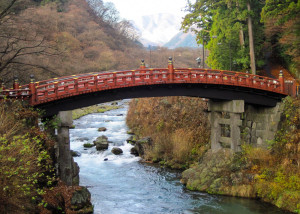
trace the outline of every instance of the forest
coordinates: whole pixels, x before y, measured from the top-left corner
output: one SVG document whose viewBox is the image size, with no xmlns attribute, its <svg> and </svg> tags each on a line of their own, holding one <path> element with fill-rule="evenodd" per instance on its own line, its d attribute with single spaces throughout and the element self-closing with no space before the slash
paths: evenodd
<svg viewBox="0 0 300 214">
<path fill-rule="evenodd" d="M 139 36 L 130 21 L 122 19 L 112 3 L 105 3 L 101 0 L 61 0 L 57 1 L 45 0 L 0 0 L 0 7 L 0 77 L 9 88 L 14 77 L 17 76 L 21 83 L 28 83 L 30 74 L 34 74 L 37 81 L 50 78 L 73 74 L 86 73 L 113 70 L 126 70 L 135 69 L 139 67 L 141 59 L 145 59 L 147 65 L 154 67 L 167 67 L 167 61 L 169 56 L 173 56 L 175 62 L 175 66 L 182 67 L 191 67 L 197 65 L 195 59 L 199 56 L 199 49 L 180 48 L 172 50 L 162 47 L 150 50 L 146 50 L 138 40 Z"/>
<path fill-rule="evenodd" d="M 193 3 L 189 0 L 186 9 L 188 13 L 185 17 L 182 23 L 182 29 L 194 31 L 197 35 L 197 42 L 203 44 L 203 42 L 209 51 L 207 62 L 210 67 L 214 69 L 220 69 L 242 71 L 248 71 L 255 74 L 264 69 L 269 69 L 269 67 L 275 64 L 279 64 L 283 66 L 299 78 L 300 58 L 299 59 L 300 33 L 300 2 L 297 0 L 261 0 L 257 1 L 251 0 L 198 0 Z"/>
</svg>

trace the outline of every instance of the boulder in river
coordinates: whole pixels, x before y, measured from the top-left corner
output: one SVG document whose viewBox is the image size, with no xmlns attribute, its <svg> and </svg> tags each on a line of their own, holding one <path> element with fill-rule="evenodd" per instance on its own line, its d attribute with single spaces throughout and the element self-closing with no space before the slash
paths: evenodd
<svg viewBox="0 0 300 214">
<path fill-rule="evenodd" d="M 97 129 L 99 130 L 97 131 L 102 132 L 104 132 L 108 129 L 104 127 L 101 127 Z"/>
<path fill-rule="evenodd" d="M 90 143 L 86 143 L 82 145 L 86 148 L 91 148 L 96 145 Z"/>
<path fill-rule="evenodd" d="M 123 114 L 118 114 L 115 116 L 123 116 Z"/>
<path fill-rule="evenodd" d="M 139 156 L 139 154 L 136 148 L 134 147 L 132 147 L 130 151 L 131 154 L 137 156 Z"/>
<path fill-rule="evenodd" d="M 97 150 L 99 151 L 108 149 L 108 138 L 105 136 L 103 135 L 99 137 L 93 142 L 96 147 Z"/>
<path fill-rule="evenodd" d="M 91 195 L 87 188 L 85 187 L 81 187 L 81 189 L 78 189 L 73 192 L 71 199 L 71 209 L 77 211 L 79 212 L 77 213 L 93 213 L 93 207 L 91 203 Z"/>
<path fill-rule="evenodd" d="M 81 153 L 76 151 L 71 150 L 71 153 L 72 157 L 80 157 L 81 155 Z"/>
<path fill-rule="evenodd" d="M 122 149 L 117 147 L 113 147 L 114 148 L 110 151 L 114 154 L 117 155 L 119 155 L 123 153 L 123 150 Z"/>
</svg>

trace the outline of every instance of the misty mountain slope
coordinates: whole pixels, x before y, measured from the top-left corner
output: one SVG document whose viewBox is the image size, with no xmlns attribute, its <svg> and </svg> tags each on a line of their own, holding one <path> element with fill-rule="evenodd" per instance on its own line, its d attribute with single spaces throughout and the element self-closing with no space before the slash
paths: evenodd
<svg viewBox="0 0 300 214">
<path fill-rule="evenodd" d="M 196 36 L 194 33 L 190 32 L 186 33 L 182 32 L 179 32 L 169 41 L 162 46 L 172 49 L 182 47 L 188 47 L 195 48 L 202 47 L 202 45 L 198 45 L 196 41 Z"/>
<path fill-rule="evenodd" d="M 167 42 L 175 35 L 179 32 L 180 27 L 181 17 L 175 16 L 171 14 L 164 14 L 160 13 L 162 14 L 156 14 L 152 15 L 144 16 L 139 19 L 135 20 L 133 23 L 139 33 L 141 37 L 141 41 L 145 46 L 157 44 L 155 45 L 162 45 Z"/>
</svg>

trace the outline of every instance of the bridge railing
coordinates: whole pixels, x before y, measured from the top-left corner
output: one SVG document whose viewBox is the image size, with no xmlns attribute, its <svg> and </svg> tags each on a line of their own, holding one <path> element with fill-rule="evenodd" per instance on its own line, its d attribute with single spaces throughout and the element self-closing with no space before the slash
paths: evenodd
<svg viewBox="0 0 300 214">
<path fill-rule="evenodd" d="M 173 68 L 173 63 L 169 61 L 168 68 L 153 68 L 149 69 L 141 66 L 141 68 L 136 70 L 129 70 L 114 72 L 99 72 L 95 73 L 74 75 L 60 78 L 55 78 L 48 80 L 38 82 L 34 82 L 32 77 L 31 83 L 26 85 L 20 86 L 18 84 L 14 84 L 14 89 L 6 90 L 4 89 L 0 90 L 0 95 L 3 97 L 13 97 L 19 99 L 29 99 L 32 106 L 46 102 L 87 93 L 125 87 L 130 87 L 142 85 L 169 84 L 178 84 L 182 83 L 197 84 L 212 84 L 236 86 L 262 90 L 273 92 L 281 94 L 285 94 L 283 77 L 276 79 L 245 73 L 236 72 L 224 70 L 219 70 L 195 68 Z"/>
</svg>

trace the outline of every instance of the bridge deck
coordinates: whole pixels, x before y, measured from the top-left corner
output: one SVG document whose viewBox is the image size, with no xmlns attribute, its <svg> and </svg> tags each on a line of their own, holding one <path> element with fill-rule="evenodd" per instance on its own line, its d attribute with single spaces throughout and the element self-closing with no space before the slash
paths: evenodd
<svg viewBox="0 0 300 214">
<path fill-rule="evenodd" d="M 272 96 L 284 97 L 288 94 L 284 87 L 284 82 L 283 78 L 275 79 L 262 76 L 230 71 L 194 68 L 182 68 L 174 69 L 172 65 L 167 68 L 157 68 L 149 69 L 143 68 L 135 70 L 131 70 L 112 72 L 101 72 L 95 73 L 74 75 L 37 82 L 32 82 L 29 84 L 20 86 L 14 83 L 14 89 L 0 91 L 0 97 L 15 98 L 15 99 L 28 100 L 30 105 L 37 106 L 65 99 L 92 93 L 117 89 L 137 87 L 144 86 L 184 84 L 195 85 L 213 85 L 222 88 L 222 87 L 241 88 L 268 93 L 272 93 Z M 294 87 L 292 92 L 296 93 Z"/>
</svg>

